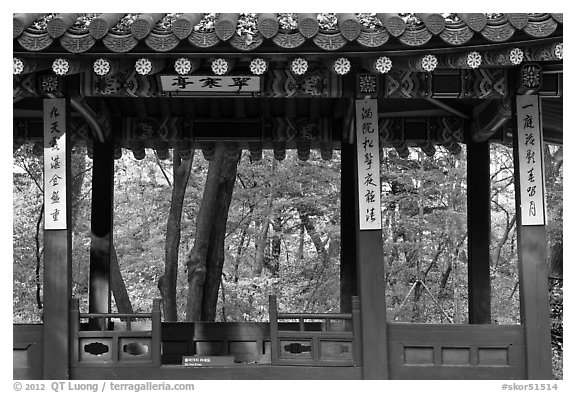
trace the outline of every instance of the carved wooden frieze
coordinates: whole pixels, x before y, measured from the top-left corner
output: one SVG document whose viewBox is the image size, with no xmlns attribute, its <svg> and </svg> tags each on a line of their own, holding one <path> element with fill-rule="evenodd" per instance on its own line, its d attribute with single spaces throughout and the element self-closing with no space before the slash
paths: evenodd
<svg viewBox="0 0 576 393">
<path fill-rule="evenodd" d="M 421 98 L 430 97 L 433 95 L 432 82 L 432 77 L 430 73 L 405 71 L 394 68 L 384 76 L 384 95 L 388 98 Z"/>
<path fill-rule="evenodd" d="M 375 30 L 367 31 L 362 30 L 356 39 L 357 42 L 366 47 L 372 48 L 381 46 L 387 42 L 391 35 L 384 29 L 380 28 Z"/>
<path fill-rule="evenodd" d="M 160 52 L 166 52 L 170 51 L 176 47 L 180 42 L 174 33 L 162 34 L 151 32 L 144 40 L 145 44 L 155 51 Z"/>
<path fill-rule="evenodd" d="M 48 94 L 52 95 L 61 96 L 64 90 L 64 78 L 60 76 L 52 74 L 44 74 L 39 77 L 39 82 L 38 80 L 39 86 L 39 93 L 42 95 L 48 95 Z"/>
<path fill-rule="evenodd" d="M 87 32 L 83 34 L 73 34 L 67 31 L 60 39 L 60 45 L 68 51 L 72 53 L 81 53 L 85 52 L 91 48 L 96 42 L 94 38 Z"/>
<path fill-rule="evenodd" d="M 112 33 L 108 33 L 103 39 L 102 41 L 107 48 L 113 52 L 119 53 L 123 53 L 128 52 L 134 48 L 138 44 L 138 40 L 131 34 L 127 34 L 121 35 Z"/>
<path fill-rule="evenodd" d="M 146 76 L 137 74 L 135 70 L 128 72 L 120 72 L 112 75 L 98 76 L 92 73 L 87 73 L 83 74 L 83 93 L 87 96 L 105 96 L 148 97 L 158 96 L 160 92 L 157 80 L 154 76 Z"/>
<path fill-rule="evenodd" d="M 31 51 L 41 51 L 49 47 L 55 40 L 45 32 L 36 34 L 28 31 L 23 31 L 17 40 L 19 44 L 25 49 Z"/>
<path fill-rule="evenodd" d="M 201 48 L 208 48 L 216 45 L 221 41 L 218 37 L 215 32 L 205 32 L 193 31 L 188 38 L 190 43 L 195 46 Z"/>
<path fill-rule="evenodd" d="M 260 161 L 262 158 L 263 145 L 262 142 L 249 142 L 250 160 L 253 162 Z"/>
<path fill-rule="evenodd" d="M 370 73 L 356 73 L 356 97 L 362 97 L 369 96 L 376 97 L 378 94 L 378 75 Z"/>
<path fill-rule="evenodd" d="M 13 75 L 13 97 L 32 97 L 37 96 L 36 79 L 35 74 L 31 73 L 26 75 Z"/>
<path fill-rule="evenodd" d="M 325 33 L 319 32 L 314 36 L 313 40 L 316 45 L 321 48 L 325 50 L 332 51 L 340 49 L 348 42 L 341 33 Z"/>
<path fill-rule="evenodd" d="M 289 49 L 296 48 L 302 45 L 306 40 L 304 36 L 299 32 L 287 33 L 280 32 L 275 35 L 272 39 L 274 43 L 278 46 L 282 48 Z"/>
<path fill-rule="evenodd" d="M 470 70 L 461 70 L 461 90 L 459 98 L 469 98 L 492 99 L 504 98 L 508 94 L 507 71 L 503 69 L 472 69 Z"/>
<path fill-rule="evenodd" d="M 539 91 L 542 86 L 543 78 L 543 71 L 541 66 L 537 63 L 523 63 L 520 68 L 518 74 L 518 94 L 533 94 Z"/>
<path fill-rule="evenodd" d="M 532 61 L 536 62 L 543 61 L 549 61 L 562 60 L 562 56 L 561 51 L 558 46 L 560 43 L 557 42 L 549 45 L 537 46 L 532 46 L 525 48 L 524 53 L 525 59 L 528 61 Z"/>
</svg>

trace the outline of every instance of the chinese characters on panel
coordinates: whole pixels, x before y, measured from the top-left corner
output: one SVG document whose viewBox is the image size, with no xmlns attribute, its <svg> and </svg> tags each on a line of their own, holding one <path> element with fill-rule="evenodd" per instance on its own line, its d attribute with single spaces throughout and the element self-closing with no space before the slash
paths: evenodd
<svg viewBox="0 0 576 393">
<path fill-rule="evenodd" d="M 356 137 L 357 145 L 359 208 L 359 218 L 360 230 L 381 229 L 381 213 L 380 200 L 381 196 L 380 175 L 380 159 L 377 100 L 375 99 L 356 100 Z"/>
<path fill-rule="evenodd" d="M 192 75 L 187 76 L 171 75 L 161 75 L 160 79 L 163 92 L 190 93 L 224 93 L 231 94 L 254 93 L 260 91 L 260 77 L 256 76 L 214 76 Z"/>
<path fill-rule="evenodd" d="M 539 97 L 535 95 L 525 95 L 523 96 L 517 96 L 517 123 L 518 131 L 517 136 L 519 160 L 520 192 L 520 198 L 522 218 L 522 225 L 545 225 L 545 193 L 543 175 L 542 134 L 540 116 Z"/>
<path fill-rule="evenodd" d="M 46 99 L 44 102 L 44 194 L 45 216 L 45 229 L 66 229 L 67 222 L 66 189 L 66 141 L 65 137 L 66 129 L 66 112 L 65 99 Z"/>
</svg>

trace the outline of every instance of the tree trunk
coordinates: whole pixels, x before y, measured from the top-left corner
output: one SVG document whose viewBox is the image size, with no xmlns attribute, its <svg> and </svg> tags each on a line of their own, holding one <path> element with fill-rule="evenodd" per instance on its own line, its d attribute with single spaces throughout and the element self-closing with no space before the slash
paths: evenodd
<svg viewBox="0 0 576 393">
<path fill-rule="evenodd" d="M 279 264 L 281 252 L 281 241 L 282 223 L 282 219 L 279 212 L 273 222 L 273 229 L 274 233 L 272 239 L 272 243 L 271 256 L 268 261 L 267 267 L 270 271 L 273 277 L 279 277 Z"/>
<path fill-rule="evenodd" d="M 176 291 L 178 268 L 178 259 L 181 230 L 181 221 L 183 205 L 186 189 L 190 174 L 194 157 L 194 150 L 189 157 L 183 159 L 175 148 L 173 154 L 173 186 L 170 210 L 167 223 L 167 227 L 165 247 L 165 263 L 164 274 L 159 278 L 158 285 L 163 300 L 164 314 L 165 321 L 176 322 L 178 318 L 177 314 Z"/>
<path fill-rule="evenodd" d="M 238 162 L 240 155 L 236 146 L 232 147 L 217 143 L 214 150 L 214 154 L 210 161 L 203 197 L 197 217 L 196 234 L 193 248 L 189 254 L 186 262 L 189 288 L 187 297 L 186 320 L 190 321 L 207 320 L 215 320 L 215 315 L 218 290 L 224 259 L 224 241 L 228 211 L 236 176 Z"/>
<path fill-rule="evenodd" d="M 301 221 L 308 234 L 312 240 L 317 252 L 319 257 L 320 257 L 322 266 L 326 266 L 329 258 L 327 250 L 325 249 L 325 245 L 321 238 L 319 233 L 316 231 L 315 226 L 310 217 L 306 211 L 304 207 L 298 207 L 298 211 L 300 216 Z"/>
<path fill-rule="evenodd" d="M 133 309 L 121 272 L 116 251 L 114 246 L 112 246 L 112 253 L 110 263 L 110 287 L 119 313 L 126 313 L 130 314 L 134 313 Z"/>
<path fill-rule="evenodd" d="M 262 226 L 257 238 L 255 246 L 256 250 L 255 266 L 253 274 L 256 277 L 261 275 L 263 268 L 265 264 L 266 254 L 266 248 L 270 223 L 270 217 L 272 213 L 273 193 L 270 193 L 267 199 L 266 209 L 262 221 Z"/>
</svg>

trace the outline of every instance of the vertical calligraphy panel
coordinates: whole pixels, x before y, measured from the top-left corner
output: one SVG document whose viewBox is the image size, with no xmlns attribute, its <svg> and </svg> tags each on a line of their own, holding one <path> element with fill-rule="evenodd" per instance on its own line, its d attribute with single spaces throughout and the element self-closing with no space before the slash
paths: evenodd
<svg viewBox="0 0 576 393">
<path fill-rule="evenodd" d="M 66 180 L 66 108 L 65 99 L 44 99 L 44 106 L 44 180 L 45 230 L 67 229 Z"/>
<path fill-rule="evenodd" d="M 356 134 L 358 169 L 358 182 L 359 220 L 360 230 L 364 230 L 381 229 L 381 208 L 380 201 L 381 197 L 380 174 L 380 158 L 377 99 L 361 99 L 356 101 Z"/>
<path fill-rule="evenodd" d="M 520 180 L 520 198 L 522 225 L 545 225 L 545 185 L 543 175 L 543 157 L 542 150 L 543 146 L 542 135 L 539 97 L 535 95 L 519 95 L 517 98 L 517 130 L 519 162 L 518 172 Z"/>
</svg>

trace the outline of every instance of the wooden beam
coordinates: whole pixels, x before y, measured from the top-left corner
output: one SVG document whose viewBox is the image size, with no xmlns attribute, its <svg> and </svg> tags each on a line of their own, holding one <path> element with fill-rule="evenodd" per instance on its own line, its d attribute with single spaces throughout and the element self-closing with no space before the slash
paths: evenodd
<svg viewBox="0 0 576 393">
<path fill-rule="evenodd" d="M 490 252 L 491 217 L 490 168 L 490 151 L 489 142 L 470 142 L 467 146 L 467 207 L 468 243 L 468 290 L 469 324 L 491 324 L 491 318 Z"/>
<path fill-rule="evenodd" d="M 476 110 L 475 109 L 474 118 L 471 131 L 471 136 L 472 140 L 477 142 L 486 141 L 507 122 L 512 118 L 510 97 L 502 100 L 493 100 Z"/>
<path fill-rule="evenodd" d="M 363 379 L 388 379 L 389 374 L 388 367 L 387 325 L 385 293 L 385 280 L 382 233 L 381 226 L 372 225 L 381 220 L 380 202 L 375 213 L 375 220 L 364 222 L 365 212 L 360 212 L 360 203 L 354 203 L 354 209 L 357 220 L 354 226 L 356 243 L 357 284 L 361 305 L 362 356 L 363 374 Z M 357 202 L 361 201 L 360 198 L 367 198 L 364 194 L 360 195 L 360 169 L 367 173 L 365 155 L 358 147 L 362 140 L 366 124 L 370 125 L 369 129 L 373 130 L 376 107 L 368 113 L 365 109 L 369 104 L 358 105 L 357 100 L 356 111 L 356 142 L 353 149 L 357 151 L 354 161 L 354 186 L 355 198 Z M 372 144 L 369 151 L 372 153 L 374 145 L 378 154 L 373 154 L 372 161 L 378 164 L 380 150 L 378 146 Z M 380 175 L 378 165 L 372 173 L 376 179 L 378 193 L 380 190 L 379 183 Z M 378 194 L 375 199 L 372 195 L 370 203 L 381 198 Z M 361 231 L 361 221 L 364 227 Z M 365 229 L 376 227 L 380 229 Z"/>
<path fill-rule="evenodd" d="M 526 156 L 519 153 L 519 142 L 517 136 L 520 126 L 516 120 L 516 126 L 513 130 L 515 137 L 513 138 L 514 172 L 516 202 L 518 258 L 520 303 L 520 317 L 525 329 L 527 379 L 552 379 L 550 316 L 548 282 L 547 246 L 546 225 L 528 225 L 523 220 L 521 197 L 525 192 L 520 183 L 520 160 L 527 160 Z M 512 102 L 515 119 L 518 112 L 516 102 Z M 540 178 L 540 186 L 544 183 Z"/>
<path fill-rule="evenodd" d="M 43 317 L 44 329 L 43 379 L 62 380 L 69 378 L 69 323 L 70 319 L 69 304 L 72 292 L 72 252 L 70 202 L 71 188 L 70 151 L 71 153 L 70 132 L 65 132 L 64 135 L 66 148 L 64 153 L 65 157 L 63 161 L 65 166 L 66 180 L 65 184 L 66 204 L 66 216 L 66 229 L 52 229 L 44 231 L 44 284 L 43 288 L 44 304 Z M 68 110 L 66 109 L 64 116 L 68 117 Z M 50 201 L 50 196 L 47 196 L 46 200 Z"/>
<path fill-rule="evenodd" d="M 343 142 L 341 148 L 341 188 L 340 192 L 341 196 L 341 212 L 340 229 L 341 233 L 340 283 L 340 312 L 345 313 L 352 312 L 352 296 L 358 295 L 357 282 L 356 243 L 356 237 L 349 233 L 350 229 L 355 227 L 357 222 L 356 214 L 356 210 L 350 207 L 357 205 L 356 197 L 355 182 L 355 147 L 347 142 Z"/>
<path fill-rule="evenodd" d="M 90 263 L 89 306 L 89 313 L 110 313 L 110 263 L 113 243 L 113 192 L 114 170 L 114 147 L 113 142 L 109 141 L 105 143 L 93 142 L 93 161 L 92 198 Z M 97 324 L 95 327 L 100 328 Z"/>
</svg>

